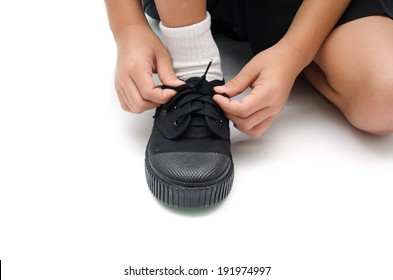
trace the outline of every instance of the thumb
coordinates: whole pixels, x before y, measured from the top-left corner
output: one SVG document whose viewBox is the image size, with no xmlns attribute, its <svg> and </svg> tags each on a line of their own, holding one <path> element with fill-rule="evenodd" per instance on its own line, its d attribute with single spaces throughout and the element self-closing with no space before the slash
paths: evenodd
<svg viewBox="0 0 393 280">
<path fill-rule="evenodd" d="M 157 56 L 157 73 L 160 80 L 164 85 L 175 86 L 179 86 L 183 84 L 184 84 L 184 82 L 177 78 L 176 74 L 172 66 L 172 61 L 168 53 L 163 54 L 159 55 L 161 56 Z"/>
<path fill-rule="evenodd" d="M 247 64 L 238 74 L 224 85 L 215 87 L 214 90 L 218 93 L 225 93 L 231 97 L 235 96 L 241 93 L 247 89 L 256 79 L 257 77 L 257 73 L 252 67 L 250 64 Z"/>
</svg>

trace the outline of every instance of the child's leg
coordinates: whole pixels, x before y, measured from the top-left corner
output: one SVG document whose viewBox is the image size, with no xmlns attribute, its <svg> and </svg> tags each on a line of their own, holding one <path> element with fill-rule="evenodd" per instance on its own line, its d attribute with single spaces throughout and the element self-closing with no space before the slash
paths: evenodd
<svg viewBox="0 0 393 280">
<path fill-rule="evenodd" d="M 350 122 L 356 127 L 367 132 L 375 134 L 388 134 L 393 132 L 393 24 L 393 20 L 383 16 L 369 16 L 349 22 L 335 29 L 329 36 L 314 59 L 314 63 L 305 69 L 305 75 L 316 88 L 339 108 Z"/>
<path fill-rule="evenodd" d="M 209 61 L 214 60 L 207 75 L 207 80 L 222 79 L 221 62 L 218 48 L 212 36 L 210 28 L 211 21 L 210 16 L 206 11 L 206 0 L 156 0 L 155 2 L 161 21 L 160 26 L 166 46 L 172 58 L 174 69 L 178 77 L 184 80 L 191 77 L 200 76 L 204 73 Z"/>
<path fill-rule="evenodd" d="M 205 19 L 206 15 L 206 0 L 155 0 L 156 7 L 158 11 L 161 21 L 164 25 L 171 28 L 182 27 L 198 23 Z"/>
</svg>

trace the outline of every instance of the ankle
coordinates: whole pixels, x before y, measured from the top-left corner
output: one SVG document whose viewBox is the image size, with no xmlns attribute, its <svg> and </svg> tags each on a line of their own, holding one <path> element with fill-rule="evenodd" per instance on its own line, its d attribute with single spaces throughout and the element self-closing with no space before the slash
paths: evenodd
<svg viewBox="0 0 393 280">
<path fill-rule="evenodd" d="M 207 75 L 207 80 L 223 79 L 220 56 L 218 48 L 211 33 L 210 27 L 211 21 L 210 14 L 206 12 L 206 18 L 202 21 L 193 25 L 176 28 L 169 28 L 160 23 L 160 28 L 164 37 L 166 46 L 172 58 L 174 70 L 179 78 L 184 80 L 192 77 L 204 75 L 203 74 L 209 61 L 212 60 L 212 64 L 208 74 Z"/>
</svg>

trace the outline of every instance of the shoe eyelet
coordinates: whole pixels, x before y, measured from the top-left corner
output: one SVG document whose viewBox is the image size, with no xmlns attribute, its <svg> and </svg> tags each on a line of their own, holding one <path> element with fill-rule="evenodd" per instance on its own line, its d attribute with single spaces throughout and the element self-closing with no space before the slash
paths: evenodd
<svg viewBox="0 0 393 280">
<path fill-rule="evenodd" d="M 173 125 L 177 127 L 179 124 L 180 123 L 176 120 L 177 121 L 174 121 Z"/>
</svg>

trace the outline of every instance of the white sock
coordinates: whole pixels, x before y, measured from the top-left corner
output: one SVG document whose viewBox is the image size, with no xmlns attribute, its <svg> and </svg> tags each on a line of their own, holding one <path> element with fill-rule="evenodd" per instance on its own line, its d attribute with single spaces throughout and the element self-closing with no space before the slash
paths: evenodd
<svg viewBox="0 0 393 280">
<path fill-rule="evenodd" d="M 192 77 L 199 77 L 203 75 L 210 60 L 212 60 L 212 64 L 207 74 L 207 80 L 210 81 L 223 78 L 221 67 L 221 61 L 219 51 L 210 30 L 211 20 L 210 14 L 206 13 L 207 15 L 205 19 L 201 22 L 188 26 L 173 28 L 166 27 L 160 21 L 160 28 L 164 38 L 166 46 L 172 58 L 174 70 L 179 78 L 185 80 Z"/>
</svg>

